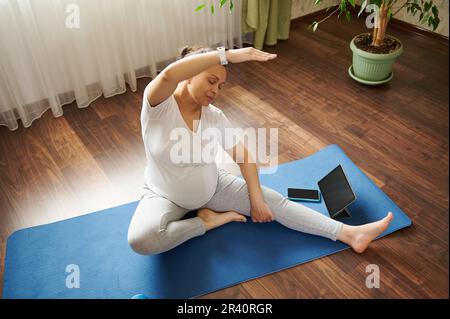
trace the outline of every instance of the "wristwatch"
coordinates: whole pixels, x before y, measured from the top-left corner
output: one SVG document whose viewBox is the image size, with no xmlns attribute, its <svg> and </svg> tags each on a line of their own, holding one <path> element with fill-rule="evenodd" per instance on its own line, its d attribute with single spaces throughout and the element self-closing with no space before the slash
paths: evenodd
<svg viewBox="0 0 450 319">
<path fill-rule="evenodd" d="M 219 53 L 220 61 L 221 65 L 226 65 L 228 64 L 228 60 L 227 62 L 225 51 L 226 53 L 226 48 L 224 47 L 217 47 L 218 53 Z"/>
</svg>

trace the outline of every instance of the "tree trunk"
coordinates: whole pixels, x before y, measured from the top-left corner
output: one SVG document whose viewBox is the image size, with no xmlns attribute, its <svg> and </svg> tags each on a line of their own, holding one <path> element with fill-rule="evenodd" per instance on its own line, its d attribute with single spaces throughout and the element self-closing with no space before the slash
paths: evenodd
<svg viewBox="0 0 450 319">
<path fill-rule="evenodd" d="M 379 28 L 375 30 L 374 31 L 374 35 L 372 41 L 372 45 L 375 46 L 380 46 L 382 43 L 384 39 L 386 31 L 386 29 L 388 21 L 387 15 L 389 8 L 389 6 L 385 6 L 385 5 L 386 4 L 382 3 L 378 13 Z"/>
<path fill-rule="evenodd" d="M 378 32 L 379 28 L 378 27 L 374 27 L 374 29 L 372 39 L 372 44 L 370 45 L 374 45 L 374 42 L 377 37 Z"/>
</svg>

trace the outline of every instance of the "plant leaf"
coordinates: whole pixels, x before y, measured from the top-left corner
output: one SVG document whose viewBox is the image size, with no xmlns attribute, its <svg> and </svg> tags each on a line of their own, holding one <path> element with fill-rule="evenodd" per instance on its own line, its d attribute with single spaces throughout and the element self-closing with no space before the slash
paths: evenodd
<svg viewBox="0 0 450 319">
<path fill-rule="evenodd" d="M 439 13 L 439 11 L 437 7 L 435 6 L 432 7 L 432 12 L 435 17 L 438 17 Z"/>
<path fill-rule="evenodd" d="M 361 8 L 358 14 L 358 18 L 359 17 L 366 7 L 367 5 L 367 0 L 364 0 L 361 5 Z"/>
<path fill-rule="evenodd" d="M 203 9 L 203 7 L 204 9 L 206 5 L 204 4 L 200 5 L 194 10 L 197 12 Z"/>
<path fill-rule="evenodd" d="M 349 23 L 351 20 L 351 15 L 350 11 L 347 11 L 346 14 L 346 18 Z"/>
<path fill-rule="evenodd" d="M 313 31 L 314 32 L 316 31 L 319 23 L 316 21 L 315 21 L 309 25 L 308 28 L 308 29 Z"/>
<path fill-rule="evenodd" d="M 316 22 L 315 22 L 313 26 L 313 30 L 312 28 L 313 32 L 316 32 L 317 29 L 319 24 Z"/>
</svg>

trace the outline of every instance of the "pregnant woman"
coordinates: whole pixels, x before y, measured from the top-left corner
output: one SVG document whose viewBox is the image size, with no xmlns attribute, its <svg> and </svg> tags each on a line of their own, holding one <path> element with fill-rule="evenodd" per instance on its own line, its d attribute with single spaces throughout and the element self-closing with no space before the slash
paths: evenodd
<svg viewBox="0 0 450 319">
<path fill-rule="evenodd" d="M 230 222 L 245 222 L 248 215 L 255 222 L 277 222 L 291 229 L 344 242 L 361 254 L 374 239 L 387 228 L 393 217 L 391 211 L 380 221 L 358 226 L 350 226 L 325 216 L 301 204 L 291 201 L 275 190 L 260 185 L 257 164 L 239 138 L 214 140 L 227 151 L 240 168 L 243 178 L 238 177 L 221 168 L 217 168 L 215 161 L 207 160 L 179 160 L 180 141 L 174 138 L 181 130 L 187 132 L 188 140 L 197 140 L 208 129 L 218 130 L 222 137 L 233 127 L 223 111 L 211 104 L 216 100 L 226 80 L 228 63 L 241 63 L 249 61 L 265 62 L 275 59 L 277 55 L 267 53 L 250 47 L 230 50 L 197 46 L 184 49 L 179 59 L 168 66 L 153 79 L 144 90 L 141 118 L 142 135 L 147 159 L 142 196 L 131 221 L 128 232 L 128 242 L 135 252 L 145 255 L 157 254 L 169 250 L 194 237 L 203 235 L 207 231 Z M 197 209 L 197 217 L 182 219 L 184 214 Z M 191 149 L 185 139 L 181 150 Z M 206 147 L 202 138 L 200 147 Z M 214 151 L 209 159 L 214 158 Z"/>
</svg>

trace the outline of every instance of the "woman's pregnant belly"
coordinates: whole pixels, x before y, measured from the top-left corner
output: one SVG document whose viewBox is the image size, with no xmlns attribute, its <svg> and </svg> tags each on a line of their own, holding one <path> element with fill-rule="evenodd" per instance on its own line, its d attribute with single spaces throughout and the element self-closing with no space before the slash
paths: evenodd
<svg viewBox="0 0 450 319">
<path fill-rule="evenodd" d="M 149 187 L 178 205 L 185 208 L 194 210 L 204 205 L 211 199 L 214 194 L 216 189 L 218 176 L 217 167 L 215 162 L 194 166 L 181 166 L 173 165 L 167 166 L 160 162 L 158 167 L 149 162 L 146 169 L 146 182 Z"/>
</svg>

